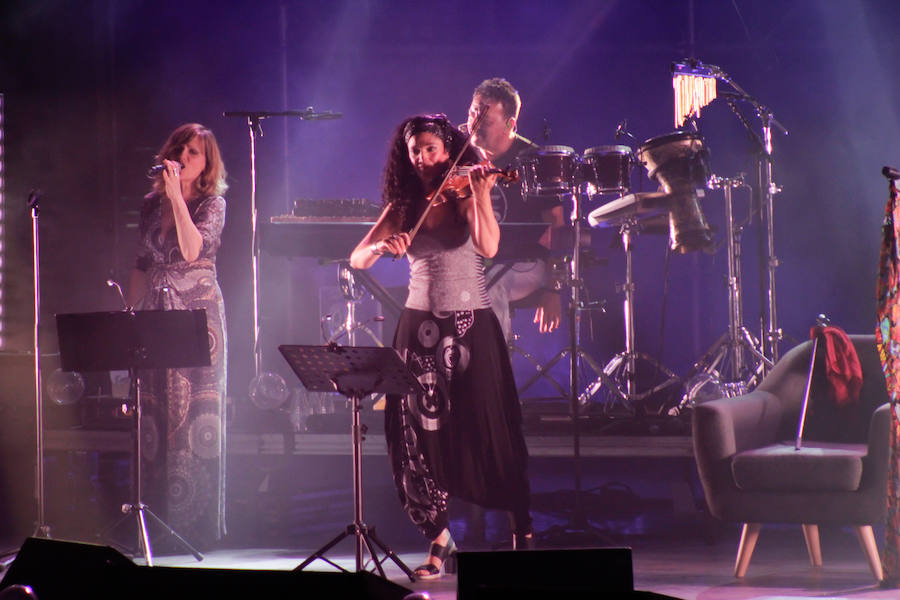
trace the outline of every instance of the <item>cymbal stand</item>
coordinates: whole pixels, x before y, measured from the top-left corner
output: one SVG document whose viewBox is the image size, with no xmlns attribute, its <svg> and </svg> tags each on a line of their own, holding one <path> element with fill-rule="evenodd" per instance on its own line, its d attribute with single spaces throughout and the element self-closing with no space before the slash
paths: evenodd
<svg viewBox="0 0 900 600">
<path fill-rule="evenodd" d="M 766 355 L 762 344 L 743 324 L 741 248 L 741 236 L 745 223 L 735 224 L 732 191 L 739 188 L 752 189 L 744 181 L 744 173 L 733 178 L 711 177 L 709 182 L 712 189 L 723 189 L 725 204 L 729 321 L 728 330 L 713 345 L 688 371 L 685 393 L 677 408 L 670 414 L 678 414 L 683 410 L 694 406 L 699 385 L 705 382 L 713 382 L 725 396 L 732 397 L 751 391 L 759 384 L 765 372 L 774 365 Z"/>
<path fill-rule="evenodd" d="M 601 391 L 605 391 L 604 413 L 615 414 L 616 405 L 621 405 L 627 416 L 633 416 L 637 413 L 640 402 L 654 394 L 680 382 L 677 375 L 654 358 L 646 354 L 635 351 L 634 305 L 635 287 L 633 276 L 633 265 L 632 246 L 633 236 L 639 232 L 639 224 L 635 218 L 628 218 L 622 224 L 620 230 L 625 256 L 625 283 L 618 288 L 624 293 L 623 307 L 625 331 L 625 350 L 614 356 L 599 372 L 599 376 L 582 391 L 578 398 L 578 403 L 584 406 Z M 665 376 L 665 380 L 638 394 L 636 382 L 637 365 L 639 360 L 649 363 L 656 372 Z"/>
</svg>

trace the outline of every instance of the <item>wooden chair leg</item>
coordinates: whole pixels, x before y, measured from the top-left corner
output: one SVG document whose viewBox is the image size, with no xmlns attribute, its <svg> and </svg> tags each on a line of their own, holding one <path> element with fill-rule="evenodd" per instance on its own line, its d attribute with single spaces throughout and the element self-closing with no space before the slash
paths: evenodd
<svg viewBox="0 0 900 600">
<path fill-rule="evenodd" d="M 814 567 L 822 567 L 822 559 L 819 534 L 818 526 L 815 524 L 803 524 L 802 527 L 811 565 Z"/>
<path fill-rule="evenodd" d="M 761 527 L 761 523 L 744 523 L 743 526 L 736 559 L 734 573 L 736 577 L 743 578 L 745 575 L 760 532 Z"/>
<path fill-rule="evenodd" d="M 862 548 L 866 556 L 870 569 L 877 580 L 882 582 L 883 576 L 882 565 L 872 527 L 871 525 L 864 526 L 854 526 Z"/>
</svg>

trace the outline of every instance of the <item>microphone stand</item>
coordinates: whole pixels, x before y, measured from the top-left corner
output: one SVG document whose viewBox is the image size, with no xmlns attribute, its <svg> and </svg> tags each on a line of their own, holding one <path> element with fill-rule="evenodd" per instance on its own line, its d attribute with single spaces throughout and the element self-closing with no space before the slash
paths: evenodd
<svg viewBox="0 0 900 600">
<path fill-rule="evenodd" d="M 39 252 L 39 212 L 41 196 L 40 190 L 32 190 L 28 197 L 27 204 L 31 211 L 32 225 L 34 308 L 34 324 L 33 339 L 36 436 L 36 484 L 37 506 L 38 513 L 34 537 L 50 538 L 50 528 L 45 519 L 45 485 L 43 421 L 42 384 L 40 365 L 40 344 L 39 340 L 40 324 L 40 275 Z"/>
<path fill-rule="evenodd" d="M 776 363 L 779 356 L 778 344 L 782 338 L 783 332 L 778 326 L 776 304 L 775 279 L 775 270 L 779 265 L 774 246 L 774 196 L 783 190 L 773 182 L 773 145 L 772 132 L 773 126 L 781 131 L 784 135 L 788 135 L 787 129 L 775 119 L 771 110 L 749 94 L 734 82 L 732 78 L 718 67 L 706 65 L 717 79 L 729 84 L 736 92 L 717 92 L 717 96 L 725 98 L 760 150 L 758 162 L 758 187 L 761 221 L 764 226 L 765 239 L 761 241 L 761 258 L 766 270 L 764 278 L 766 283 L 764 301 L 765 313 L 762 318 L 762 324 L 765 355 L 769 362 Z M 753 106 L 762 124 L 762 137 L 753 131 L 747 121 L 737 108 L 735 101 L 744 101 Z"/>
<path fill-rule="evenodd" d="M 259 258 L 258 213 L 256 201 L 256 136 L 263 137 L 263 131 L 261 125 L 262 119 L 274 117 L 294 117 L 304 120 L 329 120 L 342 118 L 342 114 L 329 111 L 321 112 L 315 112 L 311 106 L 303 110 L 271 111 L 224 111 L 223 116 L 229 118 L 246 118 L 249 130 L 250 148 L 250 175 L 251 189 L 250 200 L 251 244 L 252 311 L 252 343 L 254 359 L 253 381 L 257 380 L 261 372 L 262 358 L 260 339 L 259 312 Z"/>
</svg>

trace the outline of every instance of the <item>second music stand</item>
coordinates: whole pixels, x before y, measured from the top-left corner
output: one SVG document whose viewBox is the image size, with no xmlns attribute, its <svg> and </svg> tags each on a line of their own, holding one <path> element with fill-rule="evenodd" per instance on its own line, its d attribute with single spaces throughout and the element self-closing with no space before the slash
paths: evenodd
<svg viewBox="0 0 900 600">
<path fill-rule="evenodd" d="M 89 372 L 94 371 L 128 370 L 131 375 L 136 426 L 135 469 L 136 502 L 123 505 L 124 517 L 114 524 L 113 528 L 132 515 L 136 516 L 139 530 L 139 543 L 148 566 L 154 565 L 146 518 L 152 518 L 179 542 L 199 561 L 204 558 L 199 552 L 143 503 L 142 460 L 142 414 L 140 370 L 211 366 L 205 309 L 195 310 L 171 310 L 127 311 L 62 314 L 56 315 L 61 367 L 63 371 Z"/>
<path fill-rule="evenodd" d="M 374 393 L 401 394 L 425 392 L 394 348 L 366 347 L 346 347 L 332 343 L 326 346 L 281 345 L 279 350 L 308 391 L 338 392 L 348 397 L 351 402 L 352 416 L 352 453 L 354 508 L 354 521 L 345 530 L 307 558 L 295 570 L 300 571 L 319 558 L 343 571 L 347 571 L 324 556 L 330 549 L 348 536 L 355 536 L 356 572 L 364 571 L 363 552 L 367 550 L 380 576 L 386 578 L 381 559 L 377 555 L 376 546 L 414 582 L 414 574 L 391 549 L 376 536 L 374 528 L 366 525 L 363 521 L 361 446 L 363 432 L 360 423 L 361 398 Z"/>
</svg>

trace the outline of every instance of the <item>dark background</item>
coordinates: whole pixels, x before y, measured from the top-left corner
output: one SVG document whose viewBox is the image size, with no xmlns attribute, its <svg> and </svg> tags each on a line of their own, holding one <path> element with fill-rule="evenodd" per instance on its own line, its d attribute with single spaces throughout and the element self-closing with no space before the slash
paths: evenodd
<svg viewBox="0 0 900 600">
<path fill-rule="evenodd" d="M 744 89 L 769 107 L 791 135 L 774 135 L 775 180 L 784 190 L 775 199 L 778 316 L 786 338 L 781 350 L 805 338 L 816 314 L 823 312 L 850 332 L 874 331 L 874 292 L 881 222 L 887 192 L 881 166 L 900 163 L 894 140 L 900 132 L 898 77 L 900 4 L 892 0 L 847 1 L 705 0 L 407 2 L 351 1 L 192 2 L 6 0 L 0 9 L 0 93 L 4 94 L 2 330 L 4 351 L 27 351 L 32 347 L 31 223 L 25 200 L 30 189 L 42 189 L 41 238 L 42 351 L 55 352 L 54 313 L 118 309 L 119 299 L 104 281 L 111 277 L 125 283 L 134 253 L 136 210 L 150 183 L 143 175 L 168 133 L 180 123 L 199 121 L 215 130 L 229 174 L 228 215 L 218 266 L 228 314 L 230 398 L 239 411 L 246 403 L 251 367 L 250 334 L 249 139 L 246 121 L 222 117 L 223 110 L 317 109 L 343 113 L 343 120 L 268 119 L 256 146 L 259 220 L 287 212 L 294 199 L 365 198 L 376 202 L 390 132 L 406 115 L 440 111 L 462 123 L 474 87 L 486 77 L 503 76 L 516 86 L 525 100 L 518 131 L 540 143 L 585 148 L 614 143 L 615 126 L 624 119 L 639 142 L 674 130 L 670 64 L 690 55 L 722 68 Z M 727 328 L 726 251 L 672 256 L 667 273 L 664 236 L 641 236 L 635 250 L 637 346 L 681 375 Z M 262 331 L 265 366 L 283 372 L 278 343 L 318 343 L 323 299 L 336 284 L 334 269 L 308 257 L 288 261 L 262 256 Z M 592 295 L 609 301 L 609 313 L 594 316 L 584 333 L 589 350 L 602 363 L 623 347 L 621 298 L 615 287 L 624 278 L 624 259 L 609 229 L 593 231 L 592 248 L 610 263 L 586 273 Z M 716 175 L 754 174 L 756 154 L 743 127 L 724 103 L 716 102 L 703 110 L 700 124 Z M 756 218 L 744 234 L 745 325 L 759 331 L 761 285 L 758 255 L 759 226 Z M 566 344 L 564 333 L 538 338 L 530 324 L 531 311 L 522 311 L 515 321 L 522 345 L 546 359 Z M 404 285 L 408 267 L 399 262 L 378 266 L 373 272 L 386 285 Z M 722 240 L 722 192 L 710 192 L 702 209 Z M 747 193 L 735 194 L 738 214 L 748 213 Z M 637 173 L 634 188 L 653 189 L 644 173 Z M 747 113 L 758 133 L 760 120 Z"/>
</svg>

